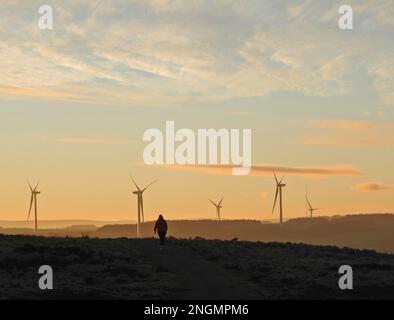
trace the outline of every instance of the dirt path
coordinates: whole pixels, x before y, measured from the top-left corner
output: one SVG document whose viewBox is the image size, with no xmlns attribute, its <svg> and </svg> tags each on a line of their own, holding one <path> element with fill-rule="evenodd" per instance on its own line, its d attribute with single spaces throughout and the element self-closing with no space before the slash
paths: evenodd
<svg viewBox="0 0 394 320">
<path fill-rule="evenodd" d="M 167 243 L 163 250 L 159 250 L 158 241 L 145 241 L 146 248 L 144 248 L 146 256 L 153 264 L 157 268 L 161 268 L 167 272 L 172 273 L 177 279 L 176 290 L 171 294 L 171 298 L 178 299 L 255 299 L 262 294 L 261 289 L 236 272 L 222 267 L 219 262 L 205 260 L 203 257 L 187 248 L 170 242 Z"/>
</svg>

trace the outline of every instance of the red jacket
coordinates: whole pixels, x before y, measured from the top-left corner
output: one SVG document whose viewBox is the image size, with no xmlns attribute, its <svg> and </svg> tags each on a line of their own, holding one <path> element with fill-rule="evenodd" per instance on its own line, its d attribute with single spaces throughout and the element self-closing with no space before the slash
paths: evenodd
<svg viewBox="0 0 394 320">
<path fill-rule="evenodd" d="M 167 232 L 167 228 L 168 229 L 166 220 L 163 218 L 159 218 L 156 222 L 154 228 L 154 233 L 163 233 Z"/>
</svg>

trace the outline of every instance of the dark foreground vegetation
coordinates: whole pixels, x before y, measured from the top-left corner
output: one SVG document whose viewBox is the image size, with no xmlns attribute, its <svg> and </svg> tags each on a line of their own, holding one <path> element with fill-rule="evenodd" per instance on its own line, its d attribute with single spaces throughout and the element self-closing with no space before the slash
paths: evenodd
<svg viewBox="0 0 394 320">
<path fill-rule="evenodd" d="M 0 299 L 7 299 L 382 299 L 394 299 L 394 256 L 364 250 L 342 249 L 334 247 L 311 246 L 302 244 L 293 244 L 208 240 L 199 239 L 189 240 L 170 239 L 163 251 L 159 250 L 157 240 L 149 239 L 126 239 L 52 238 L 17 236 L 0 236 Z M 54 272 L 54 290 L 41 291 L 38 287 L 38 268 L 42 265 L 51 265 Z M 354 275 L 354 290 L 343 291 L 338 288 L 339 266 L 347 264 L 353 267 Z"/>
</svg>

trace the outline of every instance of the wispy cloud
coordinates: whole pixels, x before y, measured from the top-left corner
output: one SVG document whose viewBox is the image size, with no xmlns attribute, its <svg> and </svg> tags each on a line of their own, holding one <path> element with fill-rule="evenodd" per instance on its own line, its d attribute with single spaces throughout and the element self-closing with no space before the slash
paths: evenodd
<svg viewBox="0 0 394 320">
<path fill-rule="evenodd" d="M 55 29 L 49 32 L 41 31 L 36 26 L 37 9 L 28 2 L 7 2 L 3 4 L 0 19 L 0 58 L 3 65 L 0 86 L 26 88 L 9 94 L 55 99 L 76 99 L 62 86 L 86 87 L 84 101 L 102 103 L 112 103 L 114 95 L 101 93 L 107 85 L 121 101 L 127 103 L 152 102 L 177 102 L 187 100 L 222 100 L 231 98 L 264 96 L 276 91 L 289 91 L 318 96 L 351 95 L 357 86 L 356 73 L 361 69 L 372 78 L 371 90 L 377 92 L 382 101 L 388 104 L 394 104 L 392 89 L 394 82 L 392 46 L 387 46 L 391 39 L 393 25 L 390 18 L 394 15 L 394 7 L 391 0 L 369 1 L 354 5 L 358 10 L 357 27 L 362 31 L 346 38 L 336 27 L 340 0 L 327 3 L 305 0 L 295 4 L 290 0 L 274 4 L 270 1 L 252 1 L 246 6 L 238 1 L 185 1 L 171 0 L 131 1 L 121 0 L 77 3 L 55 0 L 51 2 L 55 9 Z M 367 28 L 369 33 L 361 32 Z"/>
<path fill-rule="evenodd" d="M 393 134 L 394 130 L 394 122 L 353 121 L 349 120 L 316 120 L 311 123 L 312 127 L 319 129 L 318 133 L 314 131 L 309 136 L 304 138 L 304 144 L 310 145 L 343 146 L 368 147 L 394 147 L 394 138 Z"/>
<path fill-rule="evenodd" d="M 56 142 L 64 144 L 68 144 L 87 145 L 112 145 L 123 144 L 127 144 L 128 142 L 127 140 L 117 139 L 106 139 L 86 138 L 60 138 L 62 139 L 57 139 Z"/>
<path fill-rule="evenodd" d="M 393 189 L 394 187 L 393 185 L 388 184 L 381 182 L 366 182 L 368 183 L 363 183 L 352 186 L 352 190 L 358 191 L 361 192 L 370 192 L 385 191 Z"/>
<path fill-rule="evenodd" d="M 70 93 L 42 88 L 42 89 L 23 87 L 8 87 L 4 86 L 0 88 L 0 94 L 14 96 L 23 96 L 49 98 L 60 100 L 68 100 L 77 99 L 81 100 L 81 96 L 77 94 Z"/>
<path fill-rule="evenodd" d="M 230 112 L 231 115 L 239 117 L 251 117 L 256 116 L 256 113 L 248 111 L 234 111 Z"/>
<path fill-rule="evenodd" d="M 347 165 L 345 166 L 333 166 L 311 167 L 294 167 L 261 164 L 257 165 L 253 165 L 250 172 L 249 176 L 260 176 L 271 177 L 274 171 L 279 175 L 285 175 L 303 177 L 317 178 L 321 177 L 338 176 L 348 177 L 355 176 L 361 176 L 365 174 L 362 171 L 352 166 Z M 232 175 L 232 171 L 233 167 L 230 165 L 164 165 L 165 168 L 173 170 L 182 170 L 200 172 L 209 174 Z"/>
</svg>

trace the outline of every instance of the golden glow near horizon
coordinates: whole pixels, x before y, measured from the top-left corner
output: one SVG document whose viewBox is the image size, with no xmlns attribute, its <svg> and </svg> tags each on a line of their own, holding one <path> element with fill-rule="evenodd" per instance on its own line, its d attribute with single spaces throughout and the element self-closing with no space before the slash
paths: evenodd
<svg viewBox="0 0 394 320">
<path fill-rule="evenodd" d="M 0 220 L 25 220 L 28 214 L 30 191 L 25 179 L 34 183 L 39 179 L 41 193 L 38 198 L 38 219 L 136 220 L 137 203 L 130 174 L 143 186 L 154 180 L 159 179 L 144 195 L 145 219 L 152 220 L 161 212 L 169 219 L 215 219 L 216 213 L 208 199 L 219 201 L 223 195 L 222 219 L 277 219 L 279 214 L 271 215 L 276 185 L 271 171 L 284 176 L 283 202 L 285 218 L 308 216 L 305 200 L 306 185 L 313 206 L 321 209 L 314 215 L 392 212 L 394 203 L 394 89 L 393 1 L 347 1 L 353 8 L 355 26 L 350 30 L 341 30 L 338 25 L 340 1 L 312 2 L 306 0 L 273 2 L 269 1 L 201 1 L 197 3 L 182 1 L 81 1 L 69 3 L 56 0 L 51 2 L 53 9 L 53 30 L 41 30 L 38 26 L 40 2 L 36 1 L 2 1 L 0 13 L 0 143 L 1 149 Z M 166 121 L 174 121 L 176 129 L 252 129 L 252 164 L 250 175 L 233 176 L 228 165 L 146 165 L 143 161 L 143 152 L 148 143 L 143 141 L 144 132 L 150 129 L 165 131 Z"/>
</svg>

